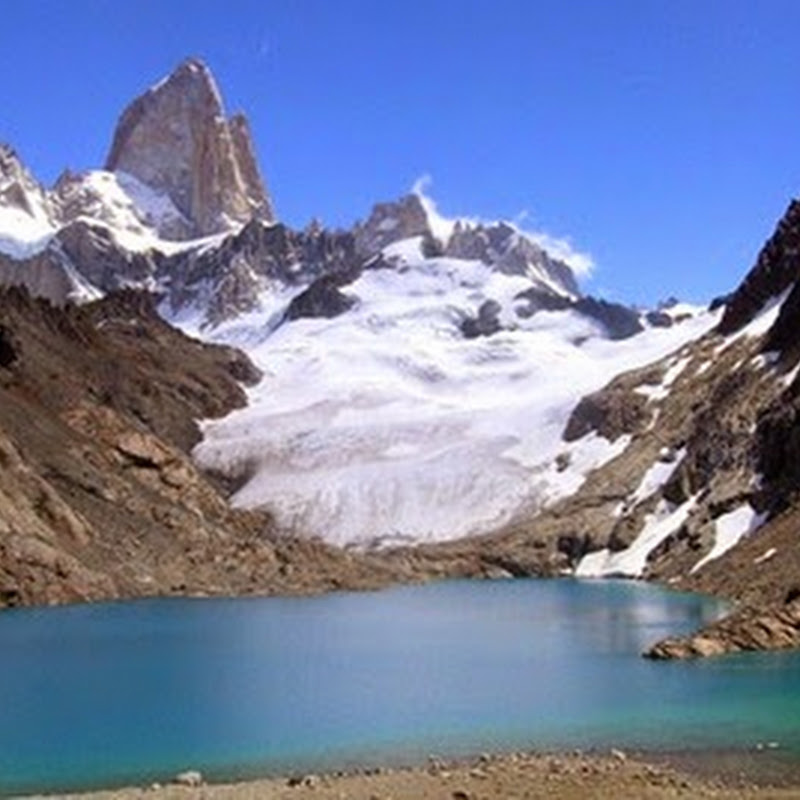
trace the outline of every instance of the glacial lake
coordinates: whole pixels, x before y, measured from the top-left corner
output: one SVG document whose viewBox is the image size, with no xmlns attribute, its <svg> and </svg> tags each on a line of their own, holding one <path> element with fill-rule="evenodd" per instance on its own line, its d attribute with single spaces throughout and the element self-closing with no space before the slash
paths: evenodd
<svg viewBox="0 0 800 800">
<path fill-rule="evenodd" d="M 164 599 L 0 612 L 0 794 L 160 782 L 185 769 L 199 769 L 211 780 L 422 760 L 429 754 L 448 756 L 487 750 L 632 747 L 664 749 L 751 747 L 772 742 L 800 758 L 800 654 L 752 654 L 684 663 L 657 663 L 639 657 L 644 647 L 668 634 L 691 630 L 721 611 L 716 601 L 636 583 L 557 580 L 460 581 L 366 593 L 345 593 L 298 599 Z"/>
</svg>

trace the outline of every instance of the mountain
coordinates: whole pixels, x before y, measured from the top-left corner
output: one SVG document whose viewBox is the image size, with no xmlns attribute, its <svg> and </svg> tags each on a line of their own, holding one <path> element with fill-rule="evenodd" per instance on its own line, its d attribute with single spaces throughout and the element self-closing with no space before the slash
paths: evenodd
<svg viewBox="0 0 800 800">
<path fill-rule="evenodd" d="M 725 595 L 737 603 L 729 617 L 693 637 L 658 644 L 654 658 L 800 645 L 800 583 L 794 536 L 800 486 L 797 434 L 800 360 L 800 204 L 793 202 L 739 288 L 706 310 L 671 301 L 649 311 L 582 294 L 570 256 L 506 221 L 445 220 L 421 190 L 377 205 L 349 230 L 329 230 L 316 221 L 297 231 L 275 219 L 244 116 L 228 117 L 208 67 L 191 58 L 129 105 L 116 127 L 104 169 L 63 174 L 50 189 L 40 185 L 9 146 L 0 146 L 0 283 L 15 287 L 0 294 L 0 442 L 6 453 L 0 509 L 0 596 L 8 604 L 178 591 L 208 592 L 287 591 L 445 576 L 569 575 L 652 579 Z"/>
<path fill-rule="evenodd" d="M 248 122 L 242 113 L 226 119 L 219 91 L 209 69 L 198 59 L 187 59 L 172 74 L 132 102 L 124 111 L 117 125 L 105 167 L 105 171 L 133 176 L 143 184 L 167 196 L 190 226 L 183 238 L 226 232 L 234 225 L 257 218 L 269 223 L 274 217 L 272 206 L 257 167 Z"/>
</svg>

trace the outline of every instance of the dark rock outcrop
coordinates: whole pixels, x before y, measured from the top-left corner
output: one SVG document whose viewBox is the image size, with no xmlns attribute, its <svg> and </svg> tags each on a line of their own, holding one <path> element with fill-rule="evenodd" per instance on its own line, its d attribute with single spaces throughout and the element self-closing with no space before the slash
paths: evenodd
<svg viewBox="0 0 800 800">
<path fill-rule="evenodd" d="M 501 325 L 499 317 L 501 310 L 500 304 L 493 300 L 489 299 L 481 304 L 476 317 L 469 317 L 461 321 L 460 326 L 461 331 L 465 338 L 471 339 L 483 336 L 490 336 L 501 330 Z"/>
<path fill-rule="evenodd" d="M 638 313 L 634 310 L 623 305 L 588 296 L 579 298 L 574 305 L 575 310 L 601 323 L 607 332 L 608 336 L 613 340 L 625 339 L 640 333 L 643 329 Z"/>
<path fill-rule="evenodd" d="M 715 656 L 736 652 L 762 650 L 783 650 L 800 648 L 800 603 L 795 599 L 787 603 L 765 607 L 750 607 L 739 609 L 717 622 L 705 628 L 700 632 L 686 637 L 670 637 L 655 644 L 643 654 L 648 658 L 658 660 L 681 659 Z"/>
<path fill-rule="evenodd" d="M 571 442 L 593 432 L 614 442 L 619 436 L 637 431 L 650 416 L 646 409 L 647 402 L 645 397 L 639 394 L 632 394 L 624 389 L 617 391 L 606 389 L 581 399 L 571 414 L 563 434 L 564 441 Z"/>
<path fill-rule="evenodd" d="M 285 321 L 291 321 L 303 318 L 333 318 L 345 313 L 353 307 L 358 301 L 354 296 L 343 293 L 339 288 L 339 282 L 335 276 L 325 275 L 313 281 L 309 287 L 292 299 L 287 309 L 285 316 Z"/>
<path fill-rule="evenodd" d="M 771 237 L 761 250 L 755 264 L 737 289 L 728 299 L 717 330 L 724 335 L 734 333 L 750 322 L 762 309 L 769 300 L 780 295 L 795 282 L 800 274 L 800 202 L 793 200 Z"/>
<path fill-rule="evenodd" d="M 515 300 L 523 302 L 517 307 L 517 314 L 521 317 L 529 317 L 540 311 L 558 311 L 572 309 L 600 323 L 608 336 L 613 340 L 626 339 L 644 330 L 638 312 L 626 306 L 587 296 L 577 298 L 556 294 L 551 290 L 543 290 L 537 286 L 517 294 Z"/>
</svg>

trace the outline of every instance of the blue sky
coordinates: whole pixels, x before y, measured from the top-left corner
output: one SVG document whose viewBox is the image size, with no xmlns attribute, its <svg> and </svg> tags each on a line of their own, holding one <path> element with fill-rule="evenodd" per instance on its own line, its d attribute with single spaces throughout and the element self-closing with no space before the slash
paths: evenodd
<svg viewBox="0 0 800 800">
<path fill-rule="evenodd" d="M 630 302 L 652 303 L 671 294 L 701 302 L 735 287 L 800 185 L 800 103 L 798 99 L 800 4 L 793 0 L 426 0 L 195 0 L 191 3 L 149 0 L 22 0 L 3 4 L 0 67 L 0 139 L 11 143 L 38 177 L 51 183 L 65 166 L 80 169 L 102 165 L 119 111 L 134 97 L 189 55 L 204 57 L 216 75 L 229 111 L 244 109 L 251 121 L 263 169 L 282 220 L 300 227 L 314 215 L 331 225 L 346 226 L 365 216 L 374 202 L 399 196 L 425 173 L 433 178 L 432 193 L 444 215 L 516 218 L 525 213 L 525 226 L 565 238 L 592 256 L 597 266 L 585 289 Z"/>
</svg>

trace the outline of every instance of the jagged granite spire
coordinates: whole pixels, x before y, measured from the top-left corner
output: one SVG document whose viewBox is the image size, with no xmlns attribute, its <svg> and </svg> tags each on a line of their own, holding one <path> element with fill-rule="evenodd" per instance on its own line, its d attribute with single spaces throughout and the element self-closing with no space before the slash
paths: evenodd
<svg viewBox="0 0 800 800">
<path fill-rule="evenodd" d="M 124 111 L 117 125 L 105 169 L 128 173 L 152 188 L 166 192 L 176 206 L 194 226 L 194 235 L 217 233 L 254 218 L 269 222 L 274 220 L 272 205 L 258 169 L 247 122 L 242 114 L 226 119 L 220 94 L 209 68 L 197 58 L 189 58 L 180 64 L 173 73 L 133 101 Z"/>
</svg>

